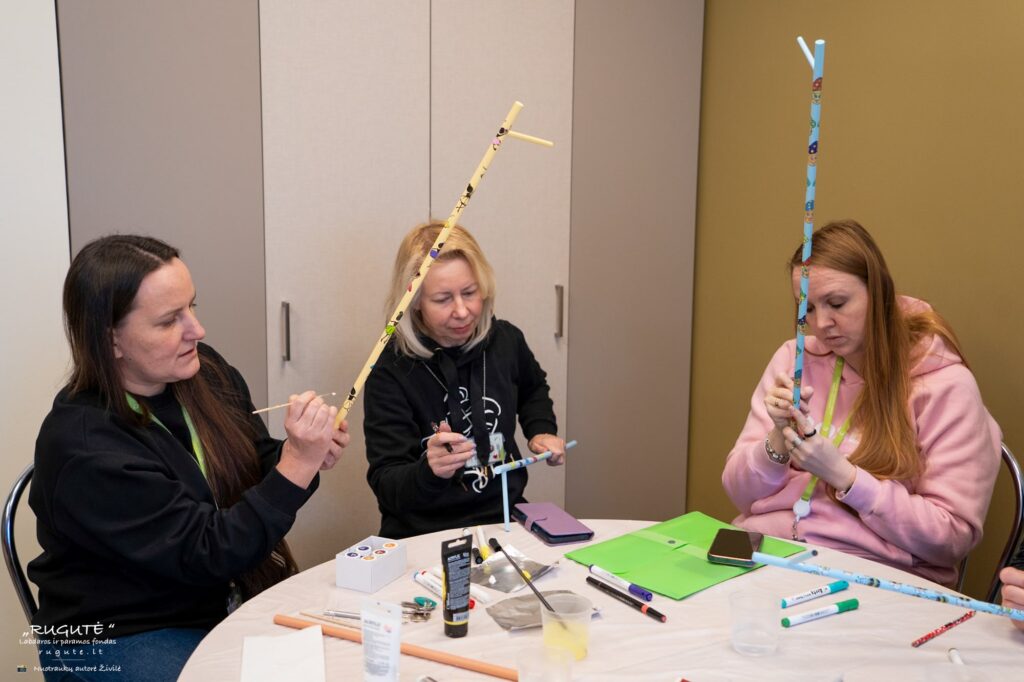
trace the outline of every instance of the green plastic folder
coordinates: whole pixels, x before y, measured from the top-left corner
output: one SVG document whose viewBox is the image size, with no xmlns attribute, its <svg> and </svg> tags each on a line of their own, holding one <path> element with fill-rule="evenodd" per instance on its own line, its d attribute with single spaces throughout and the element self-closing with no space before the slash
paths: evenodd
<svg viewBox="0 0 1024 682">
<path fill-rule="evenodd" d="M 719 583 L 759 568 L 762 564 L 746 568 L 709 563 L 706 554 L 719 528 L 736 528 L 699 512 L 691 512 L 682 516 L 602 542 L 569 552 L 565 556 L 586 566 L 594 564 L 646 589 L 674 599 L 681 599 Z M 806 550 L 805 546 L 765 537 L 761 551 L 775 556 L 786 557 Z"/>
</svg>

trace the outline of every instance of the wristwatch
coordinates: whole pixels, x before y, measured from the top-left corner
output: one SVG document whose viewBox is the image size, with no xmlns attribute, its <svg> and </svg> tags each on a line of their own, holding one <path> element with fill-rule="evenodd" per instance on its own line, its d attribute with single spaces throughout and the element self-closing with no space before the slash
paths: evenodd
<svg viewBox="0 0 1024 682">
<path fill-rule="evenodd" d="M 773 449 L 770 443 L 770 437 L 766 437 L 764 444 L 765 451 L 769 459 L 775 463 L 781 465 L 787 465 L 790 459 L 790 454 L 786 452 L 780 454 Z"/>
</svg>

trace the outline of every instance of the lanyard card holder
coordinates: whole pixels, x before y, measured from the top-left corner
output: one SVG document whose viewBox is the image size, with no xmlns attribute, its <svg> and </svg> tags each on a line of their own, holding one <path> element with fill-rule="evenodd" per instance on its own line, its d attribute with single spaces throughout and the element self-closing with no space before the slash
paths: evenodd
<svg viewBox="0 0 1024 682">
<path fill-rule="evenodd" d="M 541 503 L 521 503 L 513 506 L 512 515 L 516 520 L 522 522 L 525 528 L 539 537 L 547 544 L 553 545 L 587 541 L 592 539 L 594 532 L 570 514 L 555 504 L 550 502 Z"/>
</svg>

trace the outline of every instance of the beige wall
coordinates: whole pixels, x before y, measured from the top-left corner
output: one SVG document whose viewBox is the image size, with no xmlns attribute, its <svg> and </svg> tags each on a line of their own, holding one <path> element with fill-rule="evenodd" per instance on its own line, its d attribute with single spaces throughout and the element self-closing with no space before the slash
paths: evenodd
<svg viewBox="0 0 1024 682">
<path fill-rule="evenodd" d="M 1024 3 L 989 0 L 976 3 L 918 0 L 845 2 L 718 0 L 707 4 L 697 230 L 697 253 L 688 506 L 728 520 L 736 513 L 719 485 L 722 463 L 743 423 L 755 383 L 776 346 L 793 333 L 792 301 L 784 262 L 800 240 L 805 171 L 810 70 L 794 40 L 797 33 L 828 40 L 824 80 L 816 219 L 856 217 L 876 235 L 902 292 L 928 299 L 953 323 L 963 343 L 989 409 L 1002 426 L 1006 442 L 1023 455 L 1024 356 L 1017 352 L 1024 332 L 1024 301 L 1018 254 L 1024 246 L 1024 193 L 1020 190 L 1024 141 L 1018 133 L 1024 106 L 1024 41 Z M 992 503 L 986 537 L 968 573 L 967 592 L 982 594 L 1006 536 L 1005 517 L 1013 511 L 1003 488 Z"/>
<path fill-rule="evenodd" d="M 69 258 L 56 26 L 53 2 L 21 2 L 4 8 L 0 25 L 0 86 L 4 101 L 0 108 L 0 237 L 0 289 L 3 293 L 4 313 L 0 329 L 0 428 L 5 449 L 0 460 L 0 500 L 5 500 L 11 484 L 32 459 L 38 426 L 48 411 L 68 367 L 68 352 L 63 336 L 60 309 L 61 289 Z M 22 642 L 28 626 L 5 568 L 0 570 L 0 606 L 5 616 L 0 621 L 0 679 L 42 680 L 42 674 L 32 670 L 39 663 L 34 645 Z M 34 534 L 35 521 L 24 495 L 15 524 L 16 545 L 23 565 L 40 553 Z M 28 667 L 27 675 L 14 672 L 20 663 Z"/>
</svg>

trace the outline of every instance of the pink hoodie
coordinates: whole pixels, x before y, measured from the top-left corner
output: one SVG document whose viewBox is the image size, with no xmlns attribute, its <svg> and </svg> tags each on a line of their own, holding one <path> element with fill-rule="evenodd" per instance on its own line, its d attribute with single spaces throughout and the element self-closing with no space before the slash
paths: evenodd
<svg viewBox="0 0 1024 682">
<path fill-rule="evenodd" d="M 854 516 L 829 499 L 820 481 L 811 498 L 812 512 L 798 524 L 798 535 L 810 543 L 833 548 L 900 568 L 945 585 L 955 584 L 959 561 L 978 544 L 1000 463 L 1001 431 L 984 406 L 975 379 L 956 354 L 938 337 L 931 337 L 928 350 L 910 372 L 913 378 L 910 407 L 924 464 L 923 473 L 914 481 L 880 480 L 858 468 L 854 484 L 842 501 L 858 513 Z M 732 523 L 744 528 L 783 538 L 792 538 L 793 506 L 810 480 L 810 474 L 769 461 L 763 443 L 773 425 L 762 402 L 777 373 L 793 374 L 796 341 L 790 340 L 776 351 L 753 395 L 746 423 L 726 463 L 722 478 L 726 492 L 742 513 Z M 803 383 L 814 387 L 814 395 L 808 406 L 819 430 L 837 358 L 812 337 L 806 337 Z M 830 439 L 843 423 L 863 385 L 863 379 L 847 364 L 843 370 Z M 859 441 L 859 433 L 853 428 L 838 448 L 845 455 L 852 453 Z M 923 302 L 902 298 L 904 307 L 927 306 Z"/>
</svg>

